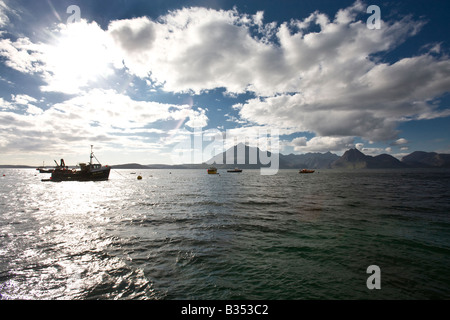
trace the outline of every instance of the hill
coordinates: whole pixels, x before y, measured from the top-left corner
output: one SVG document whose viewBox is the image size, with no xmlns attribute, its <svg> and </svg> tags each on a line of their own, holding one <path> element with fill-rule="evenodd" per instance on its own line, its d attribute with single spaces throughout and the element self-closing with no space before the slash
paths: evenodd
<svg viewBox="0 0 450 320">
<path fill-rule="evenodd" d="M 435 152 L 430 152 L 416 151 L 402 158 L 402 162 L 406 164 L 411 167 L 431 167 L 450 168 L 450 154 L 439 154 Z"/>
<path fill-rule="evenodd" d="M 339 159 L 335 161 L 331 164 L 331 168 L 350 169 L 367 169 L 390 168 L 404 168 L 408 166 L 389 154 L 382 154 L 374 157 L 363 154 L 362 152 L 356 149 L 350 149 L 345 152 Z"/>
</svg>

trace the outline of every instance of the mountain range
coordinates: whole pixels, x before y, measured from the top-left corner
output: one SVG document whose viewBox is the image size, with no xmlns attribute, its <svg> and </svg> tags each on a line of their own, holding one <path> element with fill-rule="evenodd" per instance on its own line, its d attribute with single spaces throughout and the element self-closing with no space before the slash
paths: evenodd
<svg viewBox="0 0 450 320">
<path fill-rule="evenodd" d="M 383 154 L 375 156 L 366 155 L 357 149 L 349 149 L 341 157 L 330 152 L 322 153 L 290 154 L 288 155 L 278 154 L 279 169 L 299 169 L 303 168 L 316 169 L 370 169 L 393 168 L 450 168 L 450 154 L 443 154 L 432 152 L 417 151 L 405 156 L 400 160 L 388 154 Z M 266 165 L 261 164 L 276 158 L 269 152 L 263 152 L 258 148 L 241 144 L 233 147 L 232 157 L 227 158 L 227 151 L 230 155 L 230 149 L 215 156 L 205 163 L 197 164 L 187 164 L 173 165 L 159 164 L 143 165 L 136 163 L 131 163 L 112 166 L 116 169 L 201 169 L 207 168 L 210 164 L 220 169 L 227 169 L 237 167 L 244 169 L 257 169 L 270 166 L 270 163 Z M 32 168 L 28 166 L 22 166 L 0 165 L 0 168 Z M 265 155 L 266 160 L 260 158 L 260 154 Z"/>
<path fill-rule="evenodd" d="M 330 168 L 357 169 L 365 168 L 369 169 L 390 168 L 450 168 L 450 154 L 440 154 L 433 152 L 416 151 L 408 155 L 403 157 L 401 161 L 391 155 L 383 154 L 376 156 L 369 156 L 356 149 L 350 149 L 345 152 L 338 160 L 331 163 Z"/>
<path fill-rule="evenodd" d="M 357 149 L 349 149 L 341 157 L 330 152 L 322 153 L 290 154 L 288 155 L 279 154 L 279 169 L 299 169 L 303 168 L 316 169 L 371 169 L 394 168 L 450 168 L 450 154 L 440 154 L 433 152 L 416 151 L 404 157 L 400 160 L 388 154 L 383 154 L 375 156 L 366 155 Z M 232 154 L 227 160 L 227 152 L 231 151 L 230 149 L 215 156 L 205 163 L 199 164 L 165 165 L 161 164 L 144 166 L 137 164 L 130 164 L 114 166 L 114 168 L 143 169 L 200 169 L 206 168 L 209 164 L 213 165 L 219 169 L 228 169 L 236 167 L 243 169 L 257 169 L 270 166 L 270 164 L 265 165 L 261 164 L 260 153 L 267 155 L 266 159 L 270 160 L 273 155 L 269 152 L 261 152 L 259 148 L 240 145 L 235 145 Z"/>
</svg>

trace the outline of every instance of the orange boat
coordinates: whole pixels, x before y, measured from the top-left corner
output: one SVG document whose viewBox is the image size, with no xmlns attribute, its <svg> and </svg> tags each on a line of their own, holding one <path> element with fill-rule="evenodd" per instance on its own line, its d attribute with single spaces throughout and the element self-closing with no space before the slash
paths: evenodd
<svg viewBox="0 0 450 320">
<path fill-rule="evenodd" d="M 301 173 L 314 173 L 315 171 L 316 170 L 302 169 L 298 172 Z"/>
<path fill-rule="evenodd" d="M 211 167 L 207 169 L 207 173 L 210 174 L 217 174 L 217 168 L 213 167 Z"/>
</svg>

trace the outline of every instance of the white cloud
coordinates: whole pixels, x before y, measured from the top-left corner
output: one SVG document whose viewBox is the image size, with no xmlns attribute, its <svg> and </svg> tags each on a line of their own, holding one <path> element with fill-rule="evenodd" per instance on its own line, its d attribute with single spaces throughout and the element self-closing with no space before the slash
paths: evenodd
<svg viewBox="0 0 450 320">
<path fill-rule="evenodd" d="M 165 134 L 163 130 L 152 128 L 153 123 L 170 120 L 184 121 L 187 116 L 192 119 L 197 116 L 203 119 L 201 112 L 196 113 L 191 111 L 189 105 L 179 105 L 165 104 L 149 101 L 138 101 L 112 90 L 105 90 L 95 89 L 54 105 L 45 110 L 26 102 L 36 99 L 25 95 L 14 96 L 13 102 L 0 101 L 3 108 L 8 108 L 0 114 L 0 135 L 6 139 L 5 152 L 25 150 L 30 153 L 43 151 L 48 152 L 55 150 L 62 153 L 72 153 L 93 143 L 104 148 L 113 145 L 120 146 L 141 151 L 154 148 L 154 144 L 160 142 L 159 137 L 150 134 Z M 27 108 L 24 115 L 9 111 L 26 104 Z"/>
<path fill-rule="evenodd" d="M 409 143 L 409 141 L 403 138 L 400 138 L 396 140 L 391 144 L 393 145 L 397 145 L 395 146 L 402 145 Z"/>
<path fill-rule="evenodd" d="M 355 146 L 353 137 L 331 137 L 321 136 L 319 137 L 314 137 L 308 140 L 304 137 L 297 138 L 292 141 L 290 145 L 294 146 L 294 151 L 303 152 L 326 152 L 330 151 L 339 152 L 346 150 Z"/>
<path fill-rule="evenodd" d="M 110 23 L 108 27 L 108 32 L 121 55 L 122 55 L 126 66 L 132 73 L 141 77 L 145 78 L 152 69 L 151 57 L 151 50 L 155 41 L 157 25 L 146 17 L 142 17 L 128 20 L 117 20 Z"/>
<path fill-rule="evenodd" d="M 292 145 L 298 148 L 298 147 L 302 147 L 307 146 L 307 143 L 308 141 L 306 137 L 299 137 L 292 140 Z"/>
<path fill-rule="evenodd" d="M 0 0 L 0 28 L 3 27 L 7 26 L 10 21 L 8 14 L 12 14 L 14 15 L 18 14 L 14 11 L 16 10 L 11 9 L 4 0 Z"/>
<path fill-rule="evenodd" d="M 26 111 L 29 114 L 34 114 L 32 115 L 42 114 L 44 111 L 42 109 L 31 104 L 29 104 Z"/>
<path fill-rule="evenodd" d="M 2 111 L 7 110 L 14 110 L 16 108 L 11 102 L 4 100 L 1 96 L 0 99 L 0 108 Z"/>
<path fill-rule="evenodd" d="M 370 148 L 366 148 L 364 147 L 360 149 L 359 150 L 366 155 L 375 156 L 388 152 L 390 152 L 388 148 L 374 148 L 376 147 Z"/>
<path fill-rule="evenodd" d="M 6 57 L 5 63 L 7 66 L 24 73 L 41 73 L 45 71 L 45 68 L 43 68 L 42 56 L 42 52 L 40 46 L 31 42 L 28 38 L 20 38 L 13 42 L 9 39 L 2 39 L 0 42 L 0 56 Z"/>
<path fill-rule="evenodd" d="M 206 115 L 205 110 L 201 109 L 197 110 L 190 110 L 189 115 L 189 120 L 184 124 L 192 128 L 201 128 L 206 127 L 208 122 L 208 118 Z"/>
<path fill-rule="evenodd" d="M 248 29 L 254 27 L 261 30 L 263 39 L 274 28 L 272 23 L 267 28 L 263 27 L 263 11 L 252 16 L 239 13 L 235 10 L 226 11 L 222 10 L 218 11 L 204 8 L 185 8 L 168 13 L 156 22 L 151 21 L 147 18 L 113 21 L 108 28 L 108 32 L 123 53 L 125 66 L 134 74 L 143 77 L 151 74 L 152 80 L 162 84 L 165 90 L 178 92 L 187 91 L 199 92 L 220 87 L 225 87 L 229 93 L 242 93 L 251 87 L 256 89 L 271 86 L 268 75 L 280 77 L 274 73 L 277 67 L 284 67 L 278 63 L 280 50 L 271 44 L 255 39 Z"/>
<path fill-rule="evenodd" d="M 26 105 L 27 105 L 31 102 L 37 102 L 37 99 L 34 98 L 28 95 L 22 94 L 18 94 L 20 95 L 12 95 L 12 101 L 17 104 Z"/>
<path fill-rule="evenodd" d="M 316 12 L 305 20 L 291 22 L 301 29 L 296 33 L 292 33 L 287 22 L 281 25 L 277 34 L 283 54 L 283 59 L 289 67 L 282 82 L 285 90 L 292 93 L 274 95 L 263 98 L 256 98 L 235 106 L 239 111 L 242 118 L 262 125 L 275 123 L 281 127 L 295 128 L 299 131 L 308 131 L 320 136 L 358 136 L 372 141 L 390 140 L 397 136 L 396 126 L 399 121 L 447 116 L 449 111 L 435 111 L 433 106 L 428 101 L 450 90 L 450 61 L 447 57 L 439 58 L 429 54 L 403 59 L 393 64 L 379 63 L 369 57 L 375 53 L 392 49 L 406 38 L 417 33 L 423 24 L 406 18 L 394 23 L 385 22 L 381 30 L 369 30 L 361 21 L 354 21 L 355 11 L 361 9 L 357 2 L 355 6 L 339 12 L 333 22 L 325 16 Z M 306 31 L 311 23 L 319 24 L 322 31 L 311 33 Z M 273 88 L 281 88 L 274 83 Z"/>
<path fill-rule="evenodd" d="M 88 92 L 61 103 L 55 104 L 50 110 L 50 112 L 57 112 L 62 116 L 66 116 L 70 118 L 81 118 L 86 122 L 98 122 L 104 127 L 108 128 L 115 127 L 124 129 L 137 128 L 159 121 L 184 119 L 190 113 L 185 111 L 191 108 L 187 105 L 180 105 L 166 104 L 149 101 L 137 101 L 124 94 L 120 94 L 112 90 L 105 90 L 95 89 Z"/>
</svg>

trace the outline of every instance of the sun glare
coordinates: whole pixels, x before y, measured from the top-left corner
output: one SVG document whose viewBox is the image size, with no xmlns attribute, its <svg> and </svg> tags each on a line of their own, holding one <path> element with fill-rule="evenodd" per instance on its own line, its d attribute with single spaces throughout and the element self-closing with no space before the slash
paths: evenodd
<svg viewBox="0 0 450 320">
<path fill-rule="evenodd" d="M 83 21 L 66 25 L 61 25 L 60 33 L 53 44 L 48 46 L 48 50 L 46 53 L 47 63 L 52 73 L 52 81 L 48 86 L 53 87 L 64 88 L 66 92 L 76 91 L 77 88 L 85 86 L 92 82 L 99 80 L 99 78 L 107 76 L 112 73 L 111 62 L 108 51 L 108 40 L 99 26 L 94 23 L 90 24 Z"/>
</svg>

